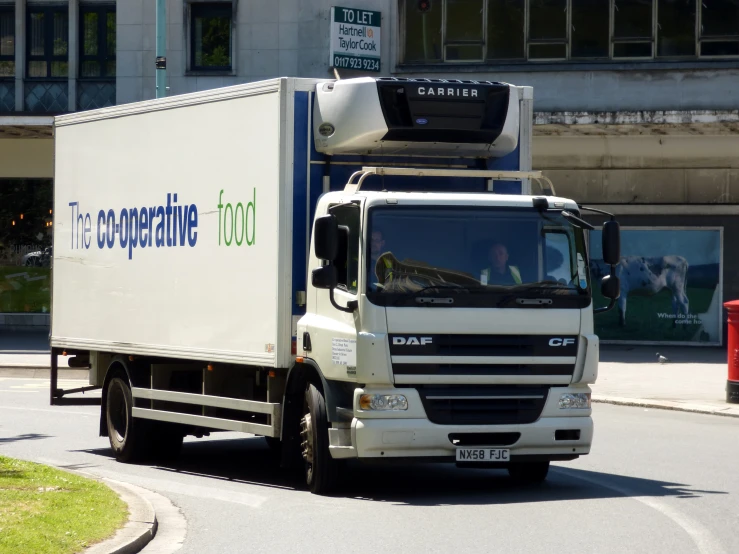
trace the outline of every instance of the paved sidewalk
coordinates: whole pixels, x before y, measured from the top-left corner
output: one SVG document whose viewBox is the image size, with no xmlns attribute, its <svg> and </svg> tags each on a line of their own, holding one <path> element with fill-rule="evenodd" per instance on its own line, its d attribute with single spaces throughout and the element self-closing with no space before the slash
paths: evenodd
<svg viewBox="0 0 739 554">
<path fill-rule="evenodd" d="M 0 368 L 6 369 L 10 368 L 27 369 L 50 369 L 50 349 L 48 331 L 19 331 L 17 332 L 0 332 Z M 66 358 L 59 356 L 59 368 L 68 368 L 68 363 Z"/>
<path fill-rule="evenodd" d="M 602 345 L 598 379 L 593 388 L 593 400 L 619 404 L 647 406 L 658 408 L 673 409 L 739 417 L 739 404 L 726 404 L 727 355 L 725 348 L 673 347 L 633 347 Z M 663 364 L 658 363 L 658 353 L 670 360 Z"/>
<path fill-rule="evenodd" d="M 602 345 L 598 381 L 593 387 L 593 401 L 690 411 L 739 417 L 739 404 L 726 404 L 725 399 L 725 387 L 727 375 L 726 348 L 676 347 L 637 347 Z M 0 372 L 5 376 L 47 376 L 50 363 L 48 333 L 5 333 L 0 335 Z M 69 370 L 66 357 L 59 357 L 59 364 L 65 378 L 86 378 L 87 370 Z M 669 361 L 659 365 L 657 353 L 667 357 Z"/>
</svg>

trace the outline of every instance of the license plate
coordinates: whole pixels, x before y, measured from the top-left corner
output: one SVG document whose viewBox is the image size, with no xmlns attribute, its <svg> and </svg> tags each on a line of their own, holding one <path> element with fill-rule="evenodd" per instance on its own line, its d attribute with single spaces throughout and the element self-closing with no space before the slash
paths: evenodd
<svg viewBox="0 0 739 554">
<path fill-rule="evenodd" d="M 506 462 L 510 461 L 510 449 L 486 448 L 460 448 L 456 450 L 456 461 L 460 462 Z"/>
</svg>

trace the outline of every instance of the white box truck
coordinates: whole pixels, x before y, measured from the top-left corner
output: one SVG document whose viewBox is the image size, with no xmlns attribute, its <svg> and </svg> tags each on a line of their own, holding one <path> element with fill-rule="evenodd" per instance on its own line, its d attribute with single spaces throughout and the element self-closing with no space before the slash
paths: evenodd
<svg viewBox="0 0 739 554">
<path fill-rule="evenodd" d="M 51 402 L 60 404 L 74 397 L 57 387 L 57 355 L 71 355 L 70 366 L 90 367 L 90 388 L 102 388 L 101 428 L 119 461 L 177 453 L 185 436 L 227 429 L 264 436 L 286 465 L 303 464 L 307 485 L 315 493 L 331 492 L 343 461 L 437 461 L 506 468 L 515 479 L 532 482 L 544 480 L 551 460 L 571 460 L 589 452 L 593 433 L 589 386 L 597 378 L 598 350 L 585 230 L 590 228 L 575 201 L 552 196 L 552 187 L 530 194 L 542 174 L 531 171 L 532 89 L 503 83 L 423 79 L 363 78 L 336 81 L 285 78 L 55 117 L 55 151 Z M 618 261 L 618 224 L 611 218 L 603 226 L 603 256 L 608 264 Z M 619 287 L 613 274 L 600 287 L 613 306 Z"/>
</svg>

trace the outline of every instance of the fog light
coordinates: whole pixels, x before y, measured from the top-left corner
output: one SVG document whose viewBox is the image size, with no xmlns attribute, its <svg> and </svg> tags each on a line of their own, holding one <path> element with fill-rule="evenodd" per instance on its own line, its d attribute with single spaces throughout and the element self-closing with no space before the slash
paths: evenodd
<svg viewBox="0 0 739 554">
<path fill-rule="evenodd" d="M 408 409 L 408 404 L 407 399 L 404 395 L 396 394 L 383 395 L 381 394 L 364 394 L 360 396 L 359 405 L 360 409 L 364 410 L 385 411 L 399 411 Z"/>
<path fill-rule="evenodd" d="M 565 393 L 560 396 L 559 405 L 559 409 L 587 409 L 591 408 L 591 393 Z"/>
</svg>

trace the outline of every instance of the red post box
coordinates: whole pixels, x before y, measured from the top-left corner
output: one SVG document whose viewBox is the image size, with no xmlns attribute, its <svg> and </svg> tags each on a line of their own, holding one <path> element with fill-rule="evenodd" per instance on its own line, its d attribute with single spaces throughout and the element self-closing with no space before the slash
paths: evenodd
<svg viewBox="0 0 739 554">
<path fill-rule="evenodd" d="M 728 376 L 726 388 L 726 401 L 729 403 L 735 403 L 739 404 L 739 300 L 732 300 L 734 301 L 725 302 L 724 305 L 728 312 Z"/>
</svg>

